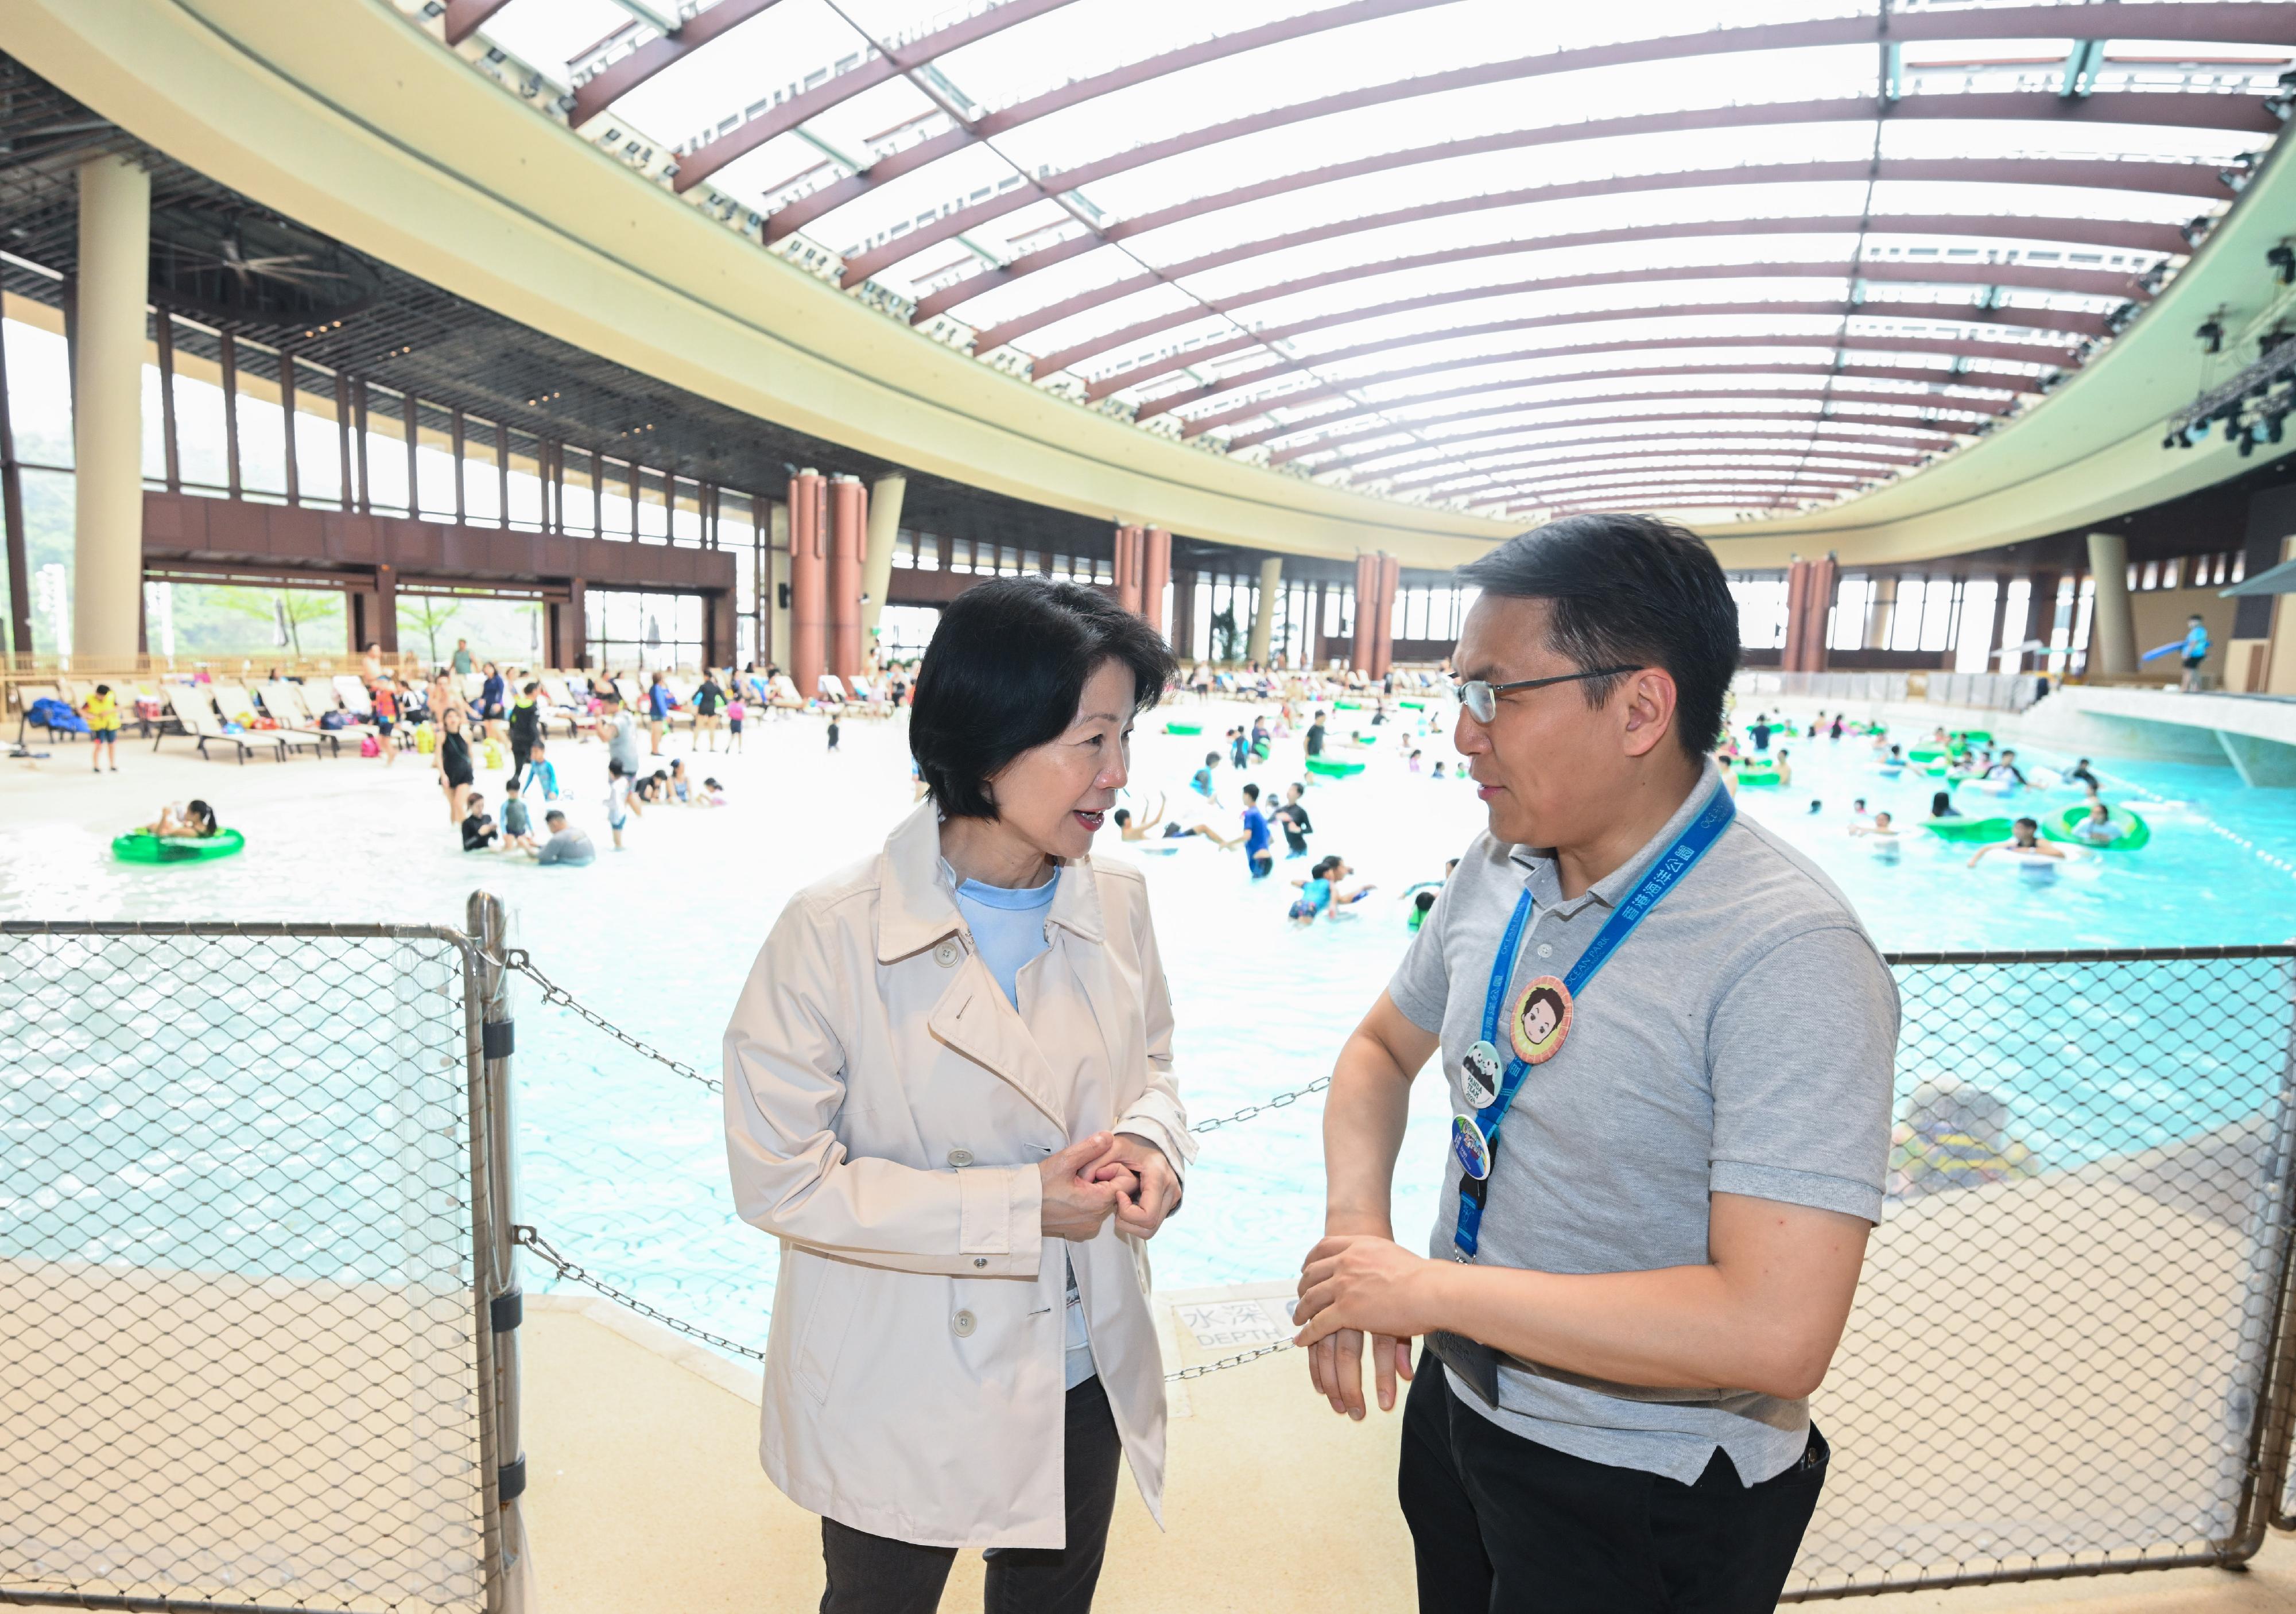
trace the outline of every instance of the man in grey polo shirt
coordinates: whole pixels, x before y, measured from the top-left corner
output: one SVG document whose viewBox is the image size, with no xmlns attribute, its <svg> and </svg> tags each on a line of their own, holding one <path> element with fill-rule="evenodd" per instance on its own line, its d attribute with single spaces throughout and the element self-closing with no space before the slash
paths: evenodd
<svg viewBox="0 0 2296 1614">
<path fill-rule="evenodd" d="M 1807 1413 L 1845 1324 L 1887 1167 L 1898 1002 L 1890 976 L 1845 898 L 1805 859 L 1730 807 L 1710 759 L 1739 647 L 1736 611 L 1712 553 L 1687 532 L 1644 517 L 1570 516 L 1514 539 L 1460 573 L 1482 590 L 1456 646 L 1463 709 L 1456 735 L 1489 815 L 1389 986 L 1340 1053 L 1326 1111 L 1327 1234 L 1305 1262 L 1299 1312 L 1313 1381 L 1338 1412 L 1364 1416 L 1361 1359 L 1367 1335 L 1380 1405 L 1409 1377 L 1400 1485 L 1425 1610 L 1767 1610 L 1774 1607 L 1824 1479 L 1827 1450 Z M 1472 1140 L 1447 1157 L 1442 1209 L 1424 1258 L 1394 1241 L 1389 1196 L 1414 1076 L 1439 1050 L 1458 1135 L 1495 1134 L 1483 1181 L 1468 1178 Z M 1627 937 L 1591 973 L 1573 971 L 1604 930 Z M 1519 1080 L 1508 1102 L 1491 1094 L 1492 1053 Z M 1534 989 L 1545 976 L 1570 983 L 1566 1014 Z M 1504 942 L 1527 892 L 1528 915 L 1511 960 Z M 1409 1344 L 1424 1334 L 1431 1348 L 1413 1376 Z M 1478 1208 L 1458 1237 L 1463 1193 Z"/>
</svg>

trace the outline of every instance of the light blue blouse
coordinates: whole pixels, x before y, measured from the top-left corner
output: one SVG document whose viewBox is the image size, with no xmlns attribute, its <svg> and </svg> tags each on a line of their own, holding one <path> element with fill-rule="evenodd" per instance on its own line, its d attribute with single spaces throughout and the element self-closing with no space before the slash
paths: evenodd
<svg viewBox="0 0 2296 1614">
<path fill-rule="evenodd" d="M 960 881 L 944 862 L 960 914 L 969 928 L 980 956 L 1008 999 L 1017 1008 L 1017 976 L 1020 969 L 1049 947 L 1045 918 L 1057 890 L 1059 870 L 1041 886 L 1029 889 L 997 888 L 970 880 Z M 1065 1385 L 1072 1389 L 1095 1375 L 1087 1328 L 1071 1262 L 1069 1267 L 1066 1300 Z"/>
</svg>

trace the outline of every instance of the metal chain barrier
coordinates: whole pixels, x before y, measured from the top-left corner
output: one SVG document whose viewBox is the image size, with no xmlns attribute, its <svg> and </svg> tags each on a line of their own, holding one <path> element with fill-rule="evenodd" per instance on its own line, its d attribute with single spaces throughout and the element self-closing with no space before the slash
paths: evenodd
<svg viewBox="0 0 2296 1614">
<path fill-rule="evenodd" d="M 513 1228 L 514 1242 L 530 1250 L 554 1269 L 556 1275 L 588 1288 L 607 1299 L 681 1333 L 725 1350 L 762 1362 L 766 1353 L 701 1329 L 662 1311 L 604 1282 L 560 1254 L 533 1225 L 517 1224 Z"/>
<path fill-rule="evenodd" d="M 1249 1105 L 1234 1113 L 1192 1125 L 1188 1130 L 1194 1134 L 1202 1134 L 1234 1125 L 1292 1105 L 1304 1098 L 1328 1089 L 1332 1077 L 1325 1076 L 1301 1088 L 1279 1094 L 1264 1102 Z"/>
<path fill-rule="evenodd" d="M 546 976 L 533 962 L 525 949 L 512 948 L 504 955 L 505 967 L 530 978 L 541 990 L 544 1003 L 570 1011 L 633 1051 L 716 1093 L 722 1093 L 722 1083 L 689 1064 L 667 1054 L 621 1028 L 586 1005 Z M 1299 1089 L 1284 1092 L 1230 1114 L 1193 1124 L 1188 1130 L 1200 1135 L 1235 1125 L 1291 1105 L 1329 1088 L 1332 1080 L 1327 1075 Z"/>
<path fill-rule="evenodd" d="M 541 990 L 544 1003 L 570 1010 L 578 1017 L 643 1056 L 661 1064 L 680 1076 L 722 1094 L 722 1083 L 687 1063 L 665 1053 L 624 1030 L 579 1002 L 536 966 L 524 948 L 512 948 L 504 954 L 504 966 L 530 978 Z"/>
<path fill-rule="evenodd" d="M 1166 1382 L 1184 1382 L 1249 1364 L 1267 1356 L 1294 1348 L 1291 1341 L 1279 1341 L 1211 1362 L 1191 1366 L 1165 1375 Z"/>
<path fill-rule="evenodd" d="M 513 1241 L 533 1252 L 553 1269 L 555 1275 L 586 1287 L 609 1299 L 689 1337 L 750 1359 L 765 1361 L 765 1352 L 709 1331 L 660 1310 L 595 1276 L 556 1250 L 535 1226 L 519 1224 L 513 1227 Z M 1292 1348 L 1289 1341 L 1281 1341 L 1210 1363 L 1193 1365 L 1165 1375 L 1166 1382 L 1187 1381 Z"/>
</svg>

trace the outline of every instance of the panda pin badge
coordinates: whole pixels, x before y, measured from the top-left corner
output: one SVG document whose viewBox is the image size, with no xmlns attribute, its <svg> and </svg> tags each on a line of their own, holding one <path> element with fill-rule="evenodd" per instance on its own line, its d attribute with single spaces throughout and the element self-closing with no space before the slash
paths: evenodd
<svg viewBox="0 0 2296 1614">
<path fill-rule="evenodd" d="M 1487 1108 L 1496 1099 L 1505 1066 L 1497 1048 L 1488 1040 L 1479 1040 L 1466 1052 L 1460 1067 L 1460 1079 L 1464 1096 L 1469 1108 L 1477 1111 Z"/>
</svg>

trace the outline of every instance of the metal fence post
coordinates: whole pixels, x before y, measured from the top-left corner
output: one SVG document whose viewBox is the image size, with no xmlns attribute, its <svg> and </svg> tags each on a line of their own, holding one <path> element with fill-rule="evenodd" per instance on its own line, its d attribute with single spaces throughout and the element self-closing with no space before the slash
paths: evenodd
<svg viewBox="0 0 2296 1614">
<path fill-rule="evenodd" d="M 514 1151 L 511 1061 L 515 1040 L 508 998 L 507 915 L 500 898 L 479 890 L 467 900 L 467 931 L 477 947 L 473 963 L 484 1158 L 483 1179 L 476 1187 L 482 1199 L 474 1200 L 489 1353 L 489 1407 L 494 1469 L 489 1478 L 497 1505 L 490 1526 L 488 1597 L 489 1614 L 518 1614 L 524 1543 L 514 1504 L 525 1487 L 527 1471 L 521 1438 L 521 1376 L 517 1331 L 523 1312 L 516 1266 Z"/>
</svg>

